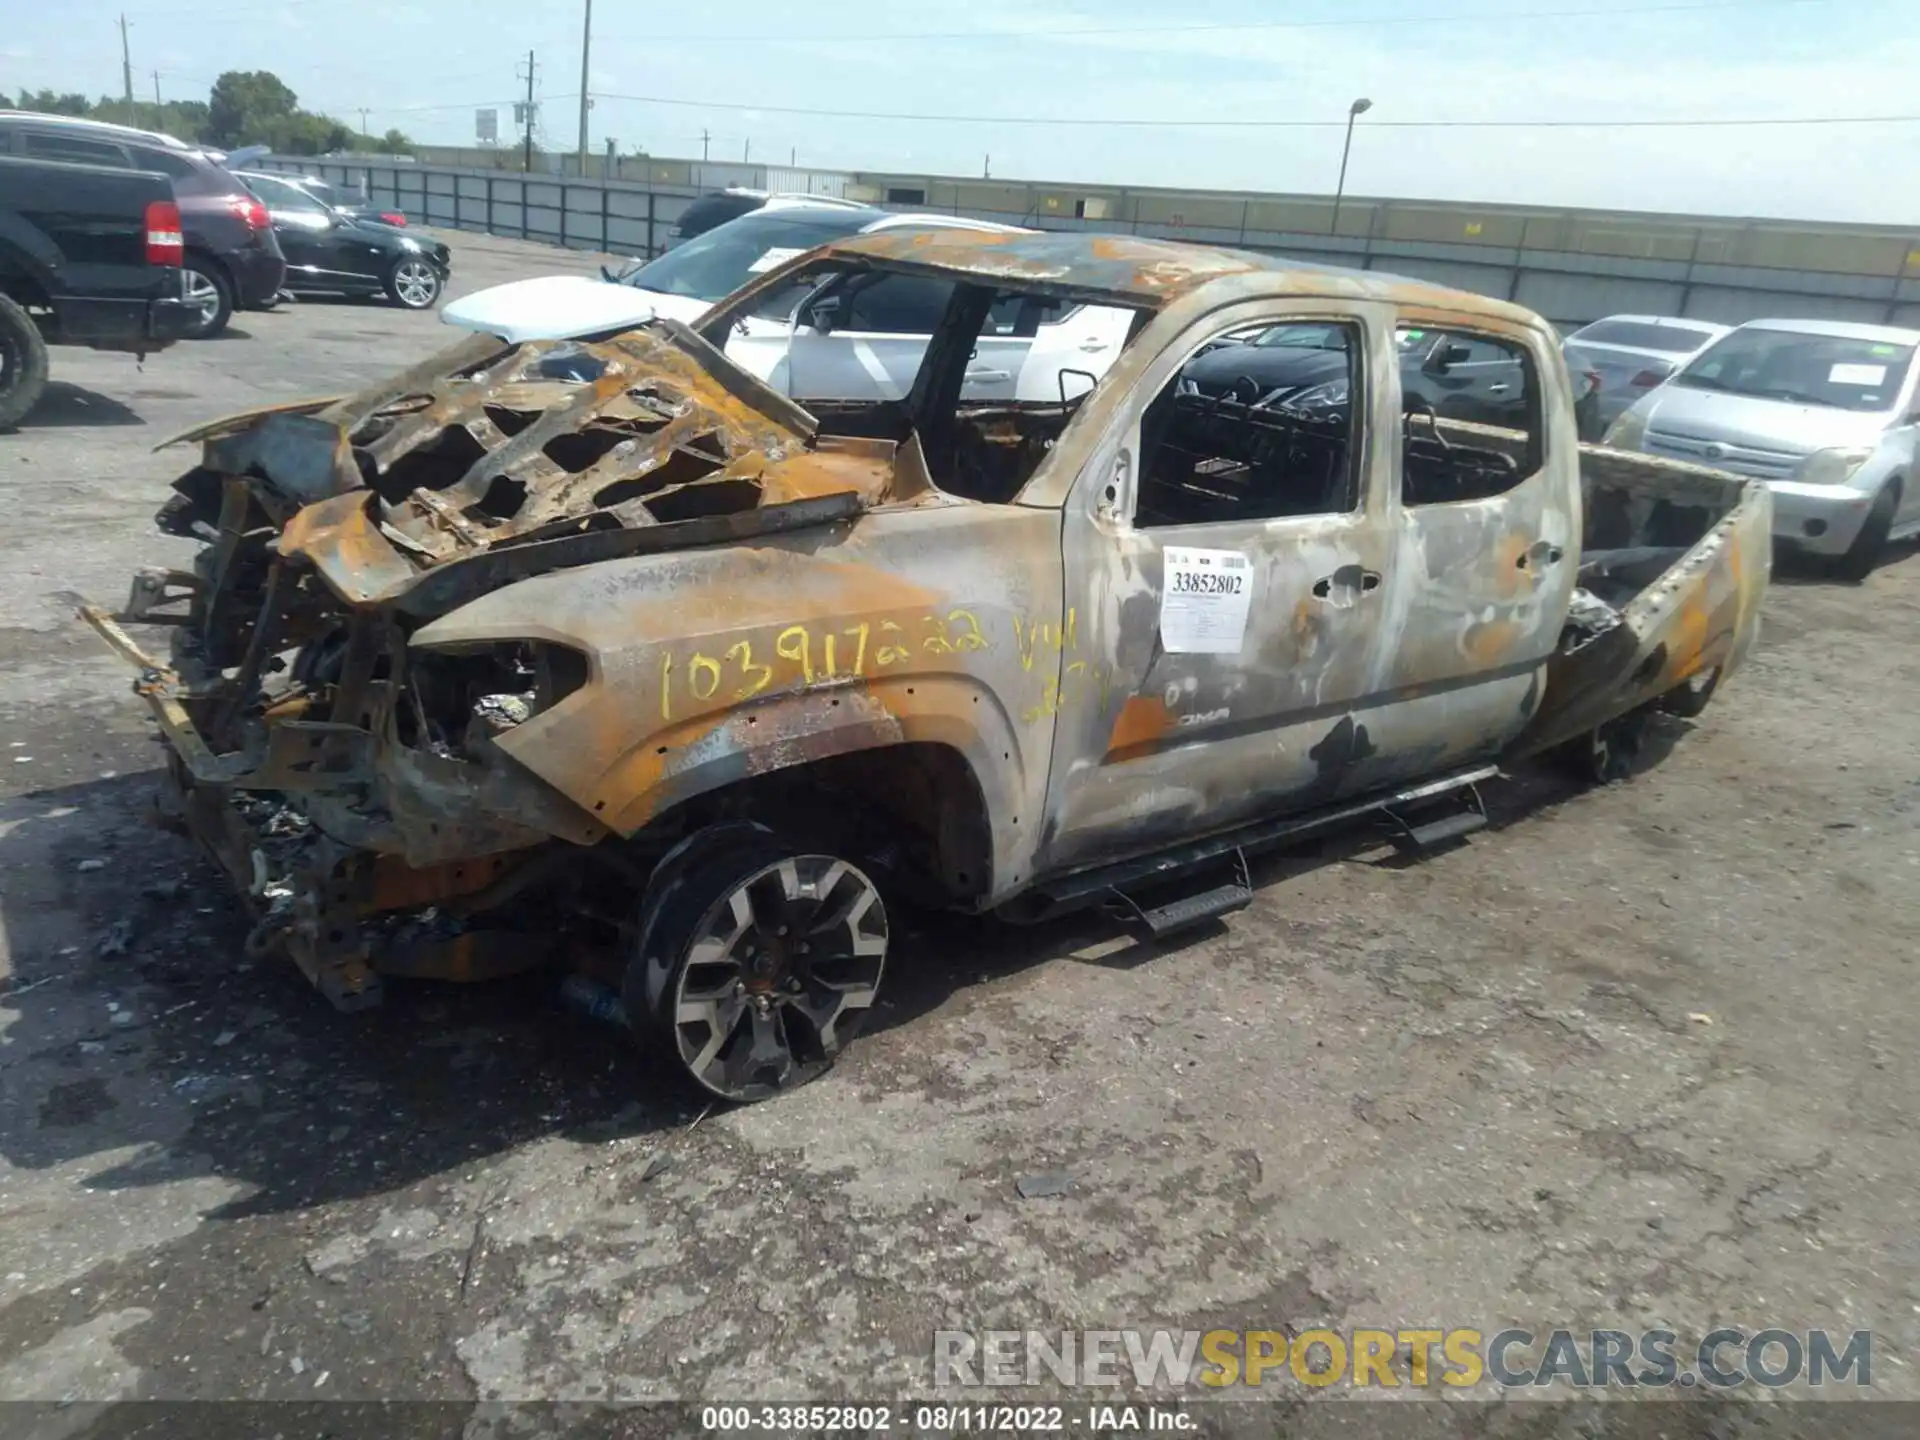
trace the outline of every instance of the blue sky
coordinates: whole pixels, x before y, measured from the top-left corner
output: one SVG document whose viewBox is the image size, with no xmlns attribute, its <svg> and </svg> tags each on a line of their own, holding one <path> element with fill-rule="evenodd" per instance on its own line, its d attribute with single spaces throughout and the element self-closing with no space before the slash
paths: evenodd
<svg viewBox="0 0 1920 1440">
<path fill-rule="evenodd" d="M 1416 128 L 1411 122 L 1703 120 L 1920 114 L 1920 4 L 1901 0 L 1267 0 L 973 0 L 908 8 L 864 0 L 823 0 L 803 10 L 766 0 L 670 6 L 598 0 L 591 70 L 593 143 L 696 156 L 706 129 L 715 159 L 751 157 L 812 166 L 978 174 L 988 153 L 995 176 L 1248 189 L 1331 191 L 1349 101 L 1372 98 L 1354 138 L 1349 193 L 1920 224 L 1920 123 L 1748 128 Z M 558 149 L 576 142 L 580 0 L 272 0 L 126 1 L 139 94 L 193 95 L 225 68 L 274 69 L 309 106 L 443 143 L 470 142 L 475 105 L 511 103 L 526 50 L 539 55 L 544 141 Z M 0 92 L 24 87 L 119 91 L 118 0 L 73 0 L 59 7 L 0 0 Z M 1014 118 L 1318 121 L 1311 129 L 1012 124 Z M 773 106 L 986 117 L 969 123 L 780 114 Z"/>
</svg>

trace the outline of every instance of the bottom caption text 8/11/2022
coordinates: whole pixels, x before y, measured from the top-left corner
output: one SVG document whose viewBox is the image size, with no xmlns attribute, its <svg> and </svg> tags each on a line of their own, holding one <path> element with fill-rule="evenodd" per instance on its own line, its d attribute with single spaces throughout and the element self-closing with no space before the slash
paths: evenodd
<svg viewBox="0 0 1920 1440">
<path fill-rule="evenodd" d="M 1058 1434 L 1109 1435 L 1135 1432 L 1175 1434 L 1198 1430 L 1198 1421 L 1181 1406 L 1119 1403 L 1083 1404 L 915 1404 L 707 1405 L 699 1415 L 701 1432 L 722 1435 L 823 1435 L 837 1432 L 852 1435 L 902 1434 L 916 1436 L 999 1434 L 1020 1436 Z"/>
</svg>

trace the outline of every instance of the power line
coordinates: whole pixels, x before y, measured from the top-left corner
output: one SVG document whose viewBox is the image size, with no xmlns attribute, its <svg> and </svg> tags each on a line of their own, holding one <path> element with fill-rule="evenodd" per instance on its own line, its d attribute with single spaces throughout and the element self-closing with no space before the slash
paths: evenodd
<svg viewBox="0 0 1920 1440">
<path fill-rule="evenodd" d="M 1239 128 L 1244 129 L 1316 129 L 1344 127 L 1346 118 L 1324 119 L 1228 119 L 1080 117 L 932 114 L 771 105 L 756 100 L 748 107 L 757 112 L 820 117 L 926 123 L 1155 129 Z M 1620 129 L 1777 127 L 1920 123 L 1920 114 L 1903 115 L 1668 119 L 1525 120 L 1521 119 L 1457 120 L 1369 120 L 1367 129 Z M 677 107 L 737 111 L 743 107 L 739 101 L 724 102 L 602 92 L 600 98 Z"/>
<path fill-rule="evenodd" d="M 1252 129 L 1336 129 L 1345 126 L 1345 117 L 1272 119 L 1011 116 L 979 114 L 938 114 L 774 105 L 756 101 L 748 108 L 761 113 L 812 117 L 930 123 L 1106 128 L 1183 129 L 1229 128 Z M 1770 128 L 1920 123 L 1920 114 L 1705 118 L 1499 119 L 1461 120 L 1438 119 L 1367 120 L 1365 129 L 1609 129 Z M 679 108 L 739 112 L 740 101 L 717 101 L 596 90 L 596 98 Z M 519 102 L 494 98 L 445 104 L 366 108 L 381 115 L 434 113 Z M 577 92 L 541 92 L 548 102 L 577 98 Z M 738 138 L 714 133 L 713 140 Z"/>
</svg>

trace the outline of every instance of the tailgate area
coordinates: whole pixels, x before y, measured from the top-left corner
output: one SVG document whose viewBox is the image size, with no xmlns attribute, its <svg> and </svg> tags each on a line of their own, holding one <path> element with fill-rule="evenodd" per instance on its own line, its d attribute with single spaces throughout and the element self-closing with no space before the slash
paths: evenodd
<svg viewBox="0 0 1920 1440">
<path fill-rule="evenodd" d="M 1549 663 L 1545 700 L 1509 753 L 1511 759 L 1536 754 L 1682 689 L 1717 688 L 1741 663 L 1757 636 L 1760 608 L 1771 573 L 1771 494 L 1764 484 L 1700 466 L 1583 443 L 1580 448 L 1584 522 L 1580 580 L 1558 650 Z"/>
</svg>

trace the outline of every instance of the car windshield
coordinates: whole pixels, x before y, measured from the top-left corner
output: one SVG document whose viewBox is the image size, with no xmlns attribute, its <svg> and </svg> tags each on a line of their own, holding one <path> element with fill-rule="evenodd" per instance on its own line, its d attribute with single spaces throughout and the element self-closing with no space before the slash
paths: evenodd
<svg viewBox="0 0 1920 1440">
<path fill-rule="evenodd" d="M 1855 411 L 1882 411 L 1894 406 L 1914 351 L 1911 345 L 1763 328 L 1742 328 L 1721 339 L 1685 368 L 1672 382 L 1679 386 Z"/>
<path fill-rule="evenodd" d="M 1254 337 L 1249 343 L 1259 348 L 1298 348 L 1324 350 L 1342 350 L 1346 348 L 1345 331 L 1341 326 L 1314 324 L 1290 324 L 1271 327 Z"/>
<path fill-rule="evenodd" d="M 338 208 L 349 203 L 348 199 L 328 183 L 312 179 L 303 179 L 299 186 L 328 206 Z"/>
<path fill-rule="evenodd" d="M 1589 344 L 1611 345 L 1681 354 L 1690 353 L 1712 339 L 1713 331 L 1682 325 L 1657 325 L 1641 322 L 1608 320 L 1596 322 L 1582 329 L 1577 336 L 1578 341 Z"/>
<path fill-rule="evenodd" d="M 869 214 L 855 211 L 829 216 L 757 211 L 721 225 L 674 248 L 649 263 L 620 276 L 621 283 L 664 294 L 691 297 L 712 302 L 732 293 L 754 276 L 820 244 L 859 232 L 872 219 Z"/>
<path fill-rule="evenodd" d="M 1582 372 L 1597 372 L 1605 376 L 1652 376 L 1651 384 L 1668 375 L 1672 368 L 1672 362 L 1649 357 L 1624 354 L 1606 349 L 1588 349 L 1580 342 L 1568 341 L 1562 349 L 1569 371 Z"/>
</svg>

